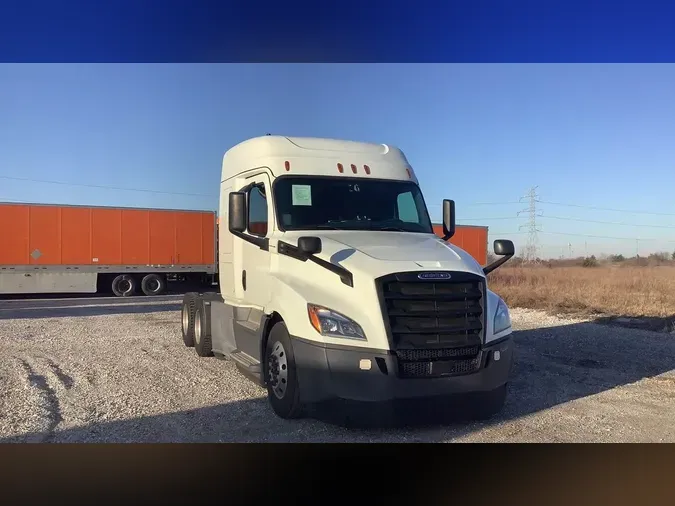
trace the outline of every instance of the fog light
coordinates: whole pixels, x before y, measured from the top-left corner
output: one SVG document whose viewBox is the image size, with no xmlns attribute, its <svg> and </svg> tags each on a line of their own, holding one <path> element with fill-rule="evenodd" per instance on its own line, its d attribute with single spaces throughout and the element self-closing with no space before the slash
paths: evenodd
<svg viewBox="0 0 675 506">
<path fill-rule="evenodd" d="M 372 363 L 370 359 L 361 359 L 359 363 L 359 368 L 366 371 L 371 369 L 372 367 Z"/>
<path fill-rule="evenodd" d="M 493 357 L 495 361 L 499 361 L 501 356 L 500 351 L 494 351 L 493 353 Z"/>
</svg>

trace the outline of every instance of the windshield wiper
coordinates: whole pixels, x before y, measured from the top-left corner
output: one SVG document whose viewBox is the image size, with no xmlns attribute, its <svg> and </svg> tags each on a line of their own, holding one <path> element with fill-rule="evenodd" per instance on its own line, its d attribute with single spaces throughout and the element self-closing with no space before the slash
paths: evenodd
<svg viewBox="0 0 675 506">
<path fill-rule="evenodd" d="M 317 229 L 341 230 L 346 231 L 390 231 L 405 232 L 409 232 L 409 230 L 398 227 L 391 226 L 383 227 L 370 226 L 362 228 L 352 227 L 337 227 L 330 225 L 318 225 L 314 227 Z"/>
<path fill-rule="evenodd" d="M 386 227 L 383 227 L 373 228 L 373 230 L 380 231 L 392 231 L 406 232 L 410 231 L 399 227 L 389 226 Z"/>
</svg>

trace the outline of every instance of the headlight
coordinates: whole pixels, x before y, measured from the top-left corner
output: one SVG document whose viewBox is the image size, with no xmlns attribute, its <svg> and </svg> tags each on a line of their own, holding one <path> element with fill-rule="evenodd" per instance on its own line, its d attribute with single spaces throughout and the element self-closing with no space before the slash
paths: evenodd
<svg viewBox="0 0 675 506">
<path fill-rule="evenodd" d="M 312 325 L 321 335 L 325 336 L 365 340 L 366 338 L 362 328 L 354 321 L 341 314 L 326 308 L 308 303 L 308 312 L 310 321 Z"/>
<path fill-rule="evenodd" d="M 507 307 L 503 300 L 500 299 L 498 304 L 497 309 L 494 320 L 493 327 L 493 333 L 496 334 L 506 330 L 511 327 L 511 322 L 509 312 Z"/>
</svg>

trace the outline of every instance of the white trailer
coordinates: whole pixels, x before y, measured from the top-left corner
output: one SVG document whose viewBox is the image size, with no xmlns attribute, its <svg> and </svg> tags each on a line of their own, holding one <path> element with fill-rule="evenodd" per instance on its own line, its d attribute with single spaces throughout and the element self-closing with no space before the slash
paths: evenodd
<svg viewBox="0 0 675 506">
<path fill-rule="evenodd" d="M 348 403 L 387 406 L 405 399 L 438 398 L 456 394 L 473 394 L 477 399 L 475 417 L 488 417 L 499 411 L 504 403 L 513 350 L 511 322 L 505 302 L 487 288 L 486 274 L 515 254 L 512 241 L 495 240 L 494 251 L 503 258 L 483 268 L 464 250 L 446 242 L 455 230 L 454 201 L 443 200 L 444 240 L 436 236 L 415 173 L 402 151 L 392 146 L 327 139 L 263 136 L 242 142 L 224 153 L 220 188 L 219 293 L 186 293 L 182 307 L 183 342 L 203 357 L 214 355 L 234 361 L 240 371 L 266 388 L 272 408 L 279 417 L 294 418 L 304 413 L 303 407 L 336 400 L 348 409 Z"/>
</svg>

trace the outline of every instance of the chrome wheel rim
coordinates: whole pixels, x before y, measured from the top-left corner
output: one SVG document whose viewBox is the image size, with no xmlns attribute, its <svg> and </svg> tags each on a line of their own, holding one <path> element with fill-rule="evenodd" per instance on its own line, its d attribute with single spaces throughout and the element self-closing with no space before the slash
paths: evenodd
<svg viewBox="0 0 675 506">
<path fill-rule="evenodd" d="M 275 396 L 279 399 L 283 399 L 286 393 L 288 382 L 288 369 L 287 356 L 284 347 L 280 342 L 276 342 L 273 347 L 268 360 L 268 380 Z"/>
<path fill-rule="evenodd" d="M 183 305 L 182 312 L 182 328 L 184 335 L 187 335 L 189 326 L 189 314 L 188 310 L 187 305 Z"/>
<path fill-rule="evenodd" d="M 194 325 L 194 337 L 196 344 L 200 343 L 201 339 L 201 331 L 202 333 L 201 324 L 201 314 L 198 312 L 196 312 L 194 318 L 195 318 Z"/>
</svg>

